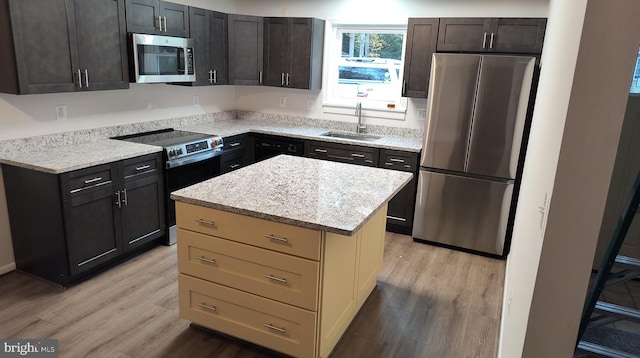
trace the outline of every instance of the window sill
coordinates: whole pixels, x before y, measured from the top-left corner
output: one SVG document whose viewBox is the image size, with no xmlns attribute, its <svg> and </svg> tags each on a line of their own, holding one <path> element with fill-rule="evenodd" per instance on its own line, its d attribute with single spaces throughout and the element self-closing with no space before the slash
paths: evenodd
<svg viewBox="0 0 640 358">
<path fill-rule="evenodd" d="M 406 114 L 406 105 L 401 108 L 397 108 L 393 109 L 389 108 L 377 108 L 367 107 L 365 102 L 363 103 L 362 112 L 363 117 L 388 119 L 391 120 L 405 120 Z M 348 115 L 353 116 L 355 111 L 355 105 L 350 105 L 335 103 L 323 103 L 323 113 L 332 114 Z"/>
</svg>

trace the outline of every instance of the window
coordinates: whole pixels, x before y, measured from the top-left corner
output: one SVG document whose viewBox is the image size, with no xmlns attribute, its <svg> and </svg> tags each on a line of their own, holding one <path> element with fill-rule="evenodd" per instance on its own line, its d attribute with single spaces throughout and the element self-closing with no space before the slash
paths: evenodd
<svg viewBox="0 0 640 358">
<path fill-rule="evenodd" d="M 324 103 L 325 112 L 334 113 L 346 113 L 345 108 L 349 109 L 354 108 L 357 102 L 362 102 L 364 109 L 383 111 L 379 116 L 389 118 L 389 112 L 399 112 L 398 118 L 404 118 L 403 114 L 406 108 L 406 99 L 401 96 L 403 63 L 406 33 L 406 25 L 358 25 L 332 24 L 333 35 L 327 48 L 327 56 L 325 96 Z"/>
</svg>

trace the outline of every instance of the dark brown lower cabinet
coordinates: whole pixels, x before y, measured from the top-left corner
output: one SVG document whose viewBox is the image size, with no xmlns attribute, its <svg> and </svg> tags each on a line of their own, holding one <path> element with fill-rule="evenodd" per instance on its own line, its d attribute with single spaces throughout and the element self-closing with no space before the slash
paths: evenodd
<svg viewBox="0 0 640 358">
<path fill-rule="evenodd" d="M 410 182 L 398 193 L 394 197 L 388 204 L 387 219 L 387 230 L 393 232 L 411 235 L 412 231 L 417 185 L 417 178 L 419 153 L 381 149 L 379 167 L 394 170 L 404 171 L 413 173 L 414 176 Z"/>
<path fill-rule="evenodd" d="M 59 174 L 53 174 L 7 165 L 2 165 L 16 266 L 18 270 L 62 286 L 67 286 L 134 253 L 155 245 L 159 239 L 167 234 L 164 216 L 162 157 L 158 153 Z"/>
</svg>

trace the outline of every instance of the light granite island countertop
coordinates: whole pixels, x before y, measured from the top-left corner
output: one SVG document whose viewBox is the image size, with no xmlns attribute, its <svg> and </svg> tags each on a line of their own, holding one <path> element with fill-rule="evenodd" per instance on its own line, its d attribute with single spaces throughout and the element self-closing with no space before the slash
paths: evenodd
<svg viewBox="0 0 640 358">
<path fill-rule="evenodd" d="M 323 358 L 328 357 L 374 288 L 382 266 L 388 201 L 412 179 L 411 173 L 332 162 L 295 156 L 281 155 L 174 192 L 170 196 L 176 200 L 179 316 L 192 322 L 192 327 L 202 327 L 228 335 L 295 357 Z"/>
<path fill-rule="evenodd" d="M 343 235 L 352 235 L 372 216 L 412 179 L 411 173 L 284 155 L 270 159 L 171 193 L 173 200 L 317 230 L 327 231 Z"/>
</svg>

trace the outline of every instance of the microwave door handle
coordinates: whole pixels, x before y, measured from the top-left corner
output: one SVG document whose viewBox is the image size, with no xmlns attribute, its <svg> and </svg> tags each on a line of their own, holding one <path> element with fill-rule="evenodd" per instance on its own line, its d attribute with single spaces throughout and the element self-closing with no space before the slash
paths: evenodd
<svg viewBox="0 0 640 358">
<path fill-rule="evenodd" d="M 177 71 L 182 74 L 186 74 L 186 51 L 182 48 L 178 48 L 177 54 L 178 56 L 178 67 Z"/>
</svg>

